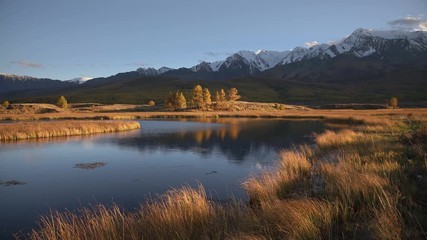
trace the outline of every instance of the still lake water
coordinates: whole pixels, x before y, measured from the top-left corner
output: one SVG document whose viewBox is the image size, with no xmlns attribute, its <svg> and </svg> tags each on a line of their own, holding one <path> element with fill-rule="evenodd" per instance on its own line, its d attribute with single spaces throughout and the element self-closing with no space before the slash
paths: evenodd
<svg viewBox="0 0 427 240">
<path fill-rule="evenodd" d="M 78 137 L 51 139 L 0 144 L 0 221 L 0 239 L 6 239 L 18 231 L 29 231 L 35 224 L 40 215 L 45 215 L 51 210 L 71 210 L 100 203 L 107 204 L 114 202 L 127 209 L 135 208 L 148 197 L 185 185 L 195 186 L 199 183 L 203 184 L 211 198 L 217 200 L 228 200 L 232 198 L 246 200 L 247 196 L 241 187 L 241 183 L 250 176 L 272 168 L 278 160 L 278 151 L 303 143 L 310 143 L 312 134 L 323 132 L 326 126 L 320 121 L 295 121 L 271 119 L 227 119 L 187 120 L 154 120 L 140 121 L 142 129 L 128 132 Z M 78 169 L 75 164 L 101 162 L 107 165 L 94 169 Z M 26 184 L 6 186 L 6 181 L 15 180 Z"/>
</svg>

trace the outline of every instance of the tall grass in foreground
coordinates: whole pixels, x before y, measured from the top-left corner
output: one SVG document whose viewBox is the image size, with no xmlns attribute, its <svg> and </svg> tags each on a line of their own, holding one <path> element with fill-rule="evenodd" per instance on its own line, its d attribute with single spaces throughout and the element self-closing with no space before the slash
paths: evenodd
<svg viewBox="0 0 427 240">
<path fill-rule="evenodd" d="M 84 209 L 78 212 L 53 213 L 41 219 L 41 227 L 25 237 L 32 239 L 218 239 L 403 239 L 421 239 L 426 237 L 424 230 L 426 223 L 422 218 L 427 206 L 415 204 L 425 199 L 422 190 L 427 184 L 421 186 L 411 177 L 414 171 L 427 177 L 426 171 L 421 167 L 415 168 L 409 164 L 415 159 L 423 160 L 426 152 L 425 127 L 419 127 L 406 133 L 402 139 L 394 131 L 377 128 L 383 135 L 372 133 L 371 128 L 366 131 L 345 130 L 337 132 L 326 132 L 316 137 L 317 148 L 302 146 L 294 150 L 281 152 L 281 160 L 276 170 L 252 177 L 243 184 L 250 197 L 250 203 L 235 202 L 227 204 L 221 204 L 208 200 L 202 186 L 197 189 L 185 188 L 170 191 L 160 198 L 142 205 L 139 210 L 132 212 L 123 212 L 117 205 L 110 208 L 99 206 L 93 209 Z M 405 188 L 420 187 L 414 193 Z M 412 159 L 408 160 L 409 153 Z"/>
<path fill-rule="evenodd" d="M 140 124 L 138 122 L 124 121 L 56 121 L 52 122 L 23 122 L 0 124 L 0 141 L 11 141 L 25 139 L 33 139 L 55 137 L 63 136 L 86 135 L 98 133 L 102 133 L 124 131 L 136 129 L 140 128 Z"/>
</svg>

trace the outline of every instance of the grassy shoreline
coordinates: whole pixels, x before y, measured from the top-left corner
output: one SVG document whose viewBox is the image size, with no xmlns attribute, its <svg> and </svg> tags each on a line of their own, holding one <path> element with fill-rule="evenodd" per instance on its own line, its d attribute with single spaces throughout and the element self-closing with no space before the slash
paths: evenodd
<svg viewBox="0 0 427 240">
<path fill-rule="evenodd" d="M 131 120 L 151 118 L 201 118 L 236 117 L 265 118 L 293 118 L 337 119 L 348 118 L 352 117 L 356 119 L 367 120 L 374 120 L 379 118 L 386 119 L 393 117 L 405 116 L 410 115 L 422 117 L 427 117 L 427 108 L 404 108 L 400 109 L 388 109 L 366 110 L 354 110 L 348 109 L 342 110 L 302 109 L 293 109 L 269 111 L 258 110 L 238 111 L 185 111 L 179 112 L 169 111 L 147 112 L 124 111 L 116 112 L 67 112 L 67 111 L 56 113 L 0 113 L 0 121 L 56 120 Z"/>
<path fill-rule="evenodd" d="M 0 142 L 21 140 L 26 139 L 35 139 L 67 136 L 88 135 L 92 134 L 125 131 L 139 129 L 141 125 L 137 122 L 127 121 L 54 121 L 50 122 L 17 122 L 4 124 L 0 124 Z"/>
<path fill-rule="evenodd" d="M 315 137 L 316 147 L 303 145 L 281 153 L 281 160 L 275 170 L 248 179 L 243 185 L 250 198 L 250 202 L 217 203 L 208 199 L 202 186 L 196 189 L 186 187 L 170 191 L 159 198 L 147 203 L 142 204 L 140 209 L 133 212 L 126 212 L 116 205 L 110 208 L 100 205 L 90 209 L 82 209 L 77 212 L 55 212 L 41 219 L 40 228 L 21 238 L 34 239 L 338 239 L 418 239 L 426 238 L 427 220 L 427 208 L 424 204 L 427 200 L 427 125 L 425 120 L 408 119 L 394 123 L 381 121 L 367 125 L 361 125 L 335 132 L 328 131 Z"/>
</svg>

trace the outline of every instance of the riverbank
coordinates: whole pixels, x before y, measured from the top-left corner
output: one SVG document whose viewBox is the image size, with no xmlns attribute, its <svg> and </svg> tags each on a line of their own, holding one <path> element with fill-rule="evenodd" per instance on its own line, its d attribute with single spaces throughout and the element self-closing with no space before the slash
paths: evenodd
<svg viewBox="0 0 427 240">
<path fill-rule="evenodd" d="M 251 200 L 247 203 L 238 202 L 220 203 L 208 199 L 202 185 L 198 189 L 184 188 L 170 191 L 161 197 L 150 202 L 142 204 L 141 208 L 133 212 L 126 212 L 117 206 L 110 207 L 98 206 L 91 209 L 83 209 L 78 212 L 55 212 L 41 219 L 41 228 L 22 238 L 39 239 L 335 239 L 339 238 L 364 239 L 417 239 L 426 237 L 423 229 L 427 228 L 426 210 L 427 168 L 426 164 L 427 142 L 427 125 L 424 118 L 420 119 L 411 116 L 386 125 L 377 120 L 377 124 L 361 125 L 335 132 L 328 131 L 315 137 L 316 147 L 303 145 L 291 150 L 282 152 L 280 162 L 275 170 L 247 180 L 243 185 Z"/>
<path fill-rule="evenodd" d="M 35 113 L 21 114 L 6 113 L 0 114 L 0 121 L 26 121 L 49 120 L 133 120 L 155 118 L 236 118 L 242 117 L 245 118 L 276 118 L 299 119 L 318 119 L 323 120 L 328 119 L 332 121 L 345 121 L 349 119 L 359 121 L 378 121 L 394 119 L 401 119 L 410 116 L 421 118 L 427 118 L 427 108 L 406 108 L 404 109 L 388 109 L 366 110 L 323 110 L 317 109 L 303 110 L 293 109 L 287 110 L 265 111 L 195 111 L 173 112 L 169 111 L 165 112 L 86 112 L 70 112 L 48 113 L 39 114 Z"/>
<path fill-rule="evenodd" d="M 51 122 L 17 122 L 0 124 L 0 142 L 5 141 L 12 141 L 26 139 L 33 139 L 68 136 L 84 135 L 124 131 L 139 129 L 141 125 L 137 122 L 127 121 L 53 121 Z"/>
</svg>

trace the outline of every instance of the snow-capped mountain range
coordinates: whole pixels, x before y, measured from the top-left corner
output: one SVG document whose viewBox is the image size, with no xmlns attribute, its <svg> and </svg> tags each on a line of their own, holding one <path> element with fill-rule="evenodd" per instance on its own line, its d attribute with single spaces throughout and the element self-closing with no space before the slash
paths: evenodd
<svg viewBox="0 0 427 240">
<path fill-rule="evenodd" d="M 391 69 L 400 68 L 406 69 L 408 65 L 427 62 L 427 32 L 423 31 L 412 32 L 398 31 L 379 31 L 364 29 L 358 29 L 343 40 L 335 43 L 315 45 L 309 48 L 297 47 L 288 51 L 276 51 L 260 50 L 255 52 L 251 51 L 239 51 L 222 60 L 213 62 L 202 62 L 190 68 L 173 69 L 168 67 L 154 68 L 139 68 L 135 71 L 120 73 L 109 77 L 92 79 L 84 77 L 63 81 L 0 73 L 0 92 L 5 92 L 42 89 L 59 89 L 71 87 L 78 87 L 95 86 L 125 80 L 161 76 L 173 77 L 185 80 L 225 80 L 250 76 L 264 76 L 278 78 L 288 78 L 297 77 L 299 81 L 306 81 L 310 79 L 322 79 L 331 80 L 344 79 L 347 75 L 338 71 L 343 66 L 335 66 L 336 62 L 346 57 L 348 66 L 361 66 L 356 72 L 367 72 L 362 76 L 351 75 L 355 78 L 374 78 Z M 371 60 L 376 64 L 369 63 L 372 69 L 368 68 L 363 64 L 356 63 Z M 318 64 L 323 61 L 325 63 L 329 61 L 329 70 L 323 67 L 327 65 Z"/>
<path fill-rule="evenodd" d="M 76 82 L 55 80 L 44 78 L 38 78 L 27 76 L 21 76 L 10 74 L 0 73 L 0 92 L 17 91 L 30 89 L 34 90 L 39 89 L 54 89 L 66 87 L 70 87 L 76 85 Z"/>
<path fill-rule="evenodd" d="M 0 73 L 0 77 L 5 78 L 7 78 L 13 81 L 36 81 L 37 79 L 37 78 L 29 76 L 23 76 L 11 74 L 5 73 Z"/>
<path fill-rule="evenodd" d="M 359 28 L 350 35 L 340 42 L 328 44 L 319 44 L 309 48 L 297 47 L 289 51 L 277 51 L 259 50 L 255 52 L 251 51 L 240 51 L 226 58 L 225 60 L 213 62 L 203 62 L 190 68 L 191 72 L 222 72 L 242 69 L 247 68 L 250 74 L 259 73 L 279 65 L 284 65 L 305 60 L 314 59 L 330 59 L 343 54 L 349 54 L 359 58 L 375 55 L 381 55 L 388 54 L 388 51 L 395 51 L 398 46 L 399 51 L 414 54 L 427 51 L 427 32 L 421 31 L 414 32 L 396 31 L 379 31 Z M 175 69 L 163 67 L 159 69 L 149 68 L 139 68 L 137 71 L 144 76 L 157 76 Z"/>
</svg>

